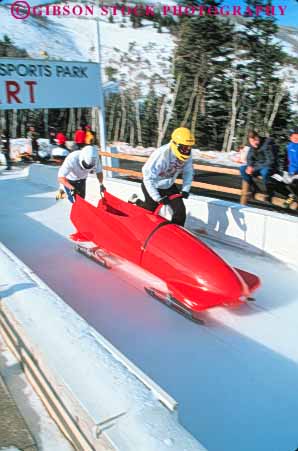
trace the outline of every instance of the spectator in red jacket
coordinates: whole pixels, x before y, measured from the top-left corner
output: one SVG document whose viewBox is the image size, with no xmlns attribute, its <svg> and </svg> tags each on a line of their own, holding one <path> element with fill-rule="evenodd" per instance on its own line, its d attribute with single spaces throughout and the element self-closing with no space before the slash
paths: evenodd
<svg viewBox="0 0 298 451">
<path fill-rule="evenodd" d="M 66 148 L 66 145 L 65 144 L 67 139 L 65 135 L 60 131 L 59 131 L 56 136 L 56 138 L 55 138 L 58 145 L 59 146 L 65 148 Z"/>
<path fill-rule="evenodd" d="M 79 149 L 82 149 L 85 145 L 86 132 L 85 131 L 83 126 L 81 124 L 78 130 L 77 129 L 74 136 L 74 140 Z"/>
</svg>

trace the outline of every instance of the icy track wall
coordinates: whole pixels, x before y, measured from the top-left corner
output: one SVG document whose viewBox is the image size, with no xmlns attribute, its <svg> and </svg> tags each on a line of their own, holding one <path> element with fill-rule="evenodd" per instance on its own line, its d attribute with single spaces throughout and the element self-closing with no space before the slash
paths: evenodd
<svg viewBox="0 0 298 451">
<path fill-rule="evenodd" d="M 82 451 L 110 450 L 133 451 L 207 451 L 178 423 L 175 401 L 116 350 L 112 345 L 96 332 L 68 306 L 24 264 L 0 242 L 0 269 L 2 284 L 0 295 L 0 331 L 7 343 L 22 363 L 25 373 L 57 423 L 76 449 Z"/>
<path fill-rule="evenodd" d="M 260 254 L 272 256 L 290 265 L 298 267 L 298 248 L 295 244 L 298 240 L 298 218 L 285 214 L 244 206 L 234 203 L 201 196 L 192 195 L 186 202 L 187 212 L 187 218 L 186 227 L 204 234 L 208 237 Z M 52 188 L 57 188 L 57 168 L 35 164 L 30 166 L 29 173 L 29 180 L 33 183 L 46 185 Z M 111 193 L 123 199 L 127 200 L 131 194 L 136 193 L 142 197 L 140 184 L 132 182 L 111 178 L 105 180 L 105 185 Z M 88 177 L 87 190 L 88 199 L 95 201 L 99 198 L 98 181 L 93 177 Z"/>
</svg>

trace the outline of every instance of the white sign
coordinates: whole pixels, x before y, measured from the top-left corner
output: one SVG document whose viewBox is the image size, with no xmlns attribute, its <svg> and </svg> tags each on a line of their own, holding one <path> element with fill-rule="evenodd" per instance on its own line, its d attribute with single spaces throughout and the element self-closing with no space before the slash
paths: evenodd
<svg viewBox="0 0 298 451">
<path fill-rule="evenodd" d="M 0 58 L 0 110 L 9 109 L 63 108 L 100 106 L 100 79 L 99 77 L 100 65 L 96 63 L 39 60 Z"/>
</svg>

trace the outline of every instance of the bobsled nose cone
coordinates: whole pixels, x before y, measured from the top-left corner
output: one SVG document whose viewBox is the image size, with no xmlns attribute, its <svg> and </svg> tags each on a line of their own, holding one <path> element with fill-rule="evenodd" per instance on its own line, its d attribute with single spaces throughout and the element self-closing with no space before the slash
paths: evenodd
<svg viewBox="0 0 298 451">
<path fill-rule="evenodd" d="M 249 290 L 247 285 L 240 275 L 231 267 L 222 260 L 219 274 L 215 281 L 213 277 L 211 281 L 213 287 L 213 291 L 221 294 L 223 301 L 227 303 L 237 303 L 249 295 Z"/>
<path fill-rule="evenodd" d="M 209 247 L 188 232 L 171 224 L 161 228 L 152 236 L 144 253 L 142 263 L 143 267 L 159 276 L 168 283 L 174 297 L 185 304 L 191 305 L 192 310 L 200 310 L 218 305 L 239 304 L 249 293 L 248 286 L 240 275 Z"/>
<path fill-rule="evenodd" d="M 249 295 L 249 290 L 247 285 L 238 273 L 224 261 L 220 258 L 217 255 L 213 265 L 214 270 L 204 274 L 204 281 L 201 276 L 197 276 L 198 284 L 198 300 L 205 298 L 208 302 L 209 306 L 222 304 L 226 305 L 239 304 Z M 205 296 L 201 295 L 203 291 Z"/>
<path fill-rule="evenodd" d="M 171 292 L 179 301 L 191 308 L 198 311 L 216 306 L 223 305 L 228 306 L 237 305 L 245 301 L 249 293 L 247 285 L 238 273 L 231 268 L 222 260 L 220 265 L 216 260 L 217 266 L 216 272 L 200 273 L 193 274 L 193 280 L 186 278 L 182 278 L 178 281 L 171 280 L 168 285 Z"/>
</svg>

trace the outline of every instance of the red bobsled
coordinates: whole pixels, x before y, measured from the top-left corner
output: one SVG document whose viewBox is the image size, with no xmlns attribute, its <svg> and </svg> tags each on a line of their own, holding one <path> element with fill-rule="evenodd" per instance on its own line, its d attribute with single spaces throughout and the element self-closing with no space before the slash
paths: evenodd
<svg viewBox="0 0 298 451">
<path fill-rule="evenodd" d="M 155 214 L 133 204 L 128 203 L 106 192 L 104 197 L 96 208 L 78 196 L 71 210 L 71 219 L 77 230 L 71 238 L 76 241 L 86 241 L 95 243 L 97 250 L 102 249 L 112 255 L 118 256 L 135 264 L 162 280 L 167 285 L 167 292 L 163 293 L 149 286 L 144 287 L 148 293 L 195 320 L 199 321 L 198 312 L 216 306 L 236 306 L 252 299 L 250 294 L 261 285 L 257 276 L 229 266 L 223 259 L 191 233 L 182 227 L 178 226 Z M 98 251 L 95 259 L 100 259 Z"/>
</svg>

